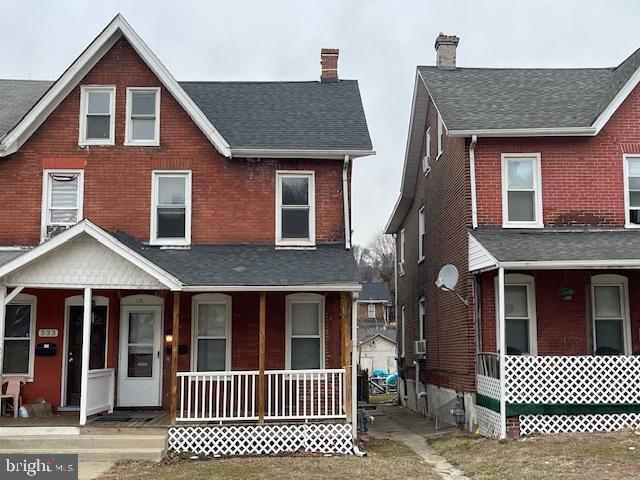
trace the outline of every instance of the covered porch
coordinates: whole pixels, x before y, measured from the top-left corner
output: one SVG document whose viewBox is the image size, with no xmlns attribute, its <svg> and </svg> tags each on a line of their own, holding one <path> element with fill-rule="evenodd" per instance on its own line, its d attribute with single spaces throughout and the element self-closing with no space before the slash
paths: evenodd
<svg viewBox="0 0 640 480">
<path fill-rule="evenodd" d="M 470 235 L 470 268 L 475 275 L 478 320 L 476 413 L 481 432 L 485 435 L 502 437 L 544 433 L 610 431 L 617 429 L 640 426 L 640 337 L 640 258 L 636 258 L 640 241 L 632 231 L 498 231 L 474 231 Z"/>
</svg>

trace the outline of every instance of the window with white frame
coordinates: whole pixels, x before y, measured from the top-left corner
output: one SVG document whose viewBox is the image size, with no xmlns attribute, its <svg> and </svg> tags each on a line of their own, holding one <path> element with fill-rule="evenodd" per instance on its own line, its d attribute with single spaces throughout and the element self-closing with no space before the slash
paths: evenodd
<svg viewBox="0 0 640 480">
<path fill-rule="evenodd" d="M 625 203 L 625 214 L 626 226 L 636 228 L 640 227 L 640 156 L 625 155 L 624 160 Z"/>
<path fill-rule="evenodd" d="M 542 214 L 542 201 L 540 167 L 540 154 L 503 154 L 502 159 L 503 221 L 503 227 L 520 227 L 539 228 L 543 227 Z"/>
<path fill-rule="evenodd" d="M 399 248 L 400 250 L 399 271 L 400 275 L 404 275 L 405 257 L 405 229 L 400 230 L 400 238 L 399 242 L 400 244 Z"/>
<path fill-rule="evenodd" d="M 376 308 L 375 304 L 368 304 L 368 318 L 376 318 Z"/>
<path fill-rule="evenodd" d="M 426 313 L 426 301 L 423 296 L 419 301 L 419 330 L 418 335 L 419 333 L 418 339 L 421 340 L 425 339 Z"/>
<path fill-rule="evenodd" d="M 191 240 L 191 171 L 154 171 L 152 185 L 151 243 L 155 245 L 189 245 Z"/>
<path fill-rule="evenodd" d="M 232 329 L 231 325 L 232 313 L 232 301 L 230 296 L 222 294 L 200 294 L 194 296 L 192 302 L 192 330 L 193 334 L 192 365 L 198 372 L 223 371 L 231 371 L 231 341 Z"/>
<path fill-rule="evenodd" d="M 315 245 L 315 190 L 314 173 L 301 171 L 289 172 L 278 171 L 276 177 L 276 245 L 309 246 Z"/>
<path fill-rule="evenodd" d="M 160 88 L 136 87 L 127 87 L 126 112 L 125 139 L 125 145 L 155 146 L 159 145 L 160 117 Z"/>
<path fill-rule="evenodd" d="M 420 208 L 418 215 L 419 217 L 418 247 L 418 263 L 425 259 L 424 249 L 425 235 L 425 210 L 424 206 Z"/>
<path fill-rule="evenodd" d="M 81 92 L 80 115 L 80 133 L 79 144 L 84 146 L 93 145 L 114 145 L 115 133 L 115 92 L 116 90 L 114 86 L 81 86 Z"/>
<path fill-rule="evenodd" d="M 423 172 L 425 176 L 429 173 L 430 169 L 431 144 L 431 132 L 430 127 L 426 129 L 425 136 L 424 152 L 423 161 Z"/>
<path fill-rule="evenodd" d="M 591 278 L 592 287 L 592 297 L 594 353 L 605 355 L 630 354 L 630 333 L 628 301 L 628 283 L 626 277 L 609 274 L 595 275 Z"/>
<path fill-rule="evenodd" d="M 401 308 L 401 357 L 405 358 L 406 354 L 406 347 L 405 349 L 406 344 L 405 313 L 405 308 L 403 305 Z"/>
<path fill-rule="evenodd" d="M 43 241 L 50 238 L 83 219 L 83 170 L 44 170 L 43 175 L 43 195 L 41 237 Z"/>
<path fill-rule="evenodd" d="M 5 331 L 4 336 L 3 375 L 18 375 L 33 378 L 33 371 L 35 338 L 36 296 L 20 294 L 5 307 Z"/>
<path fill-rule="evenodd" d="M 312 294 L 294 294 L 286 296 L 286 368 L 294 370 L 324 368 L 324 310 L 325 300 L 322 295 Z"/>
<path fill-rule="evenodd" d="M 437 125 L 438 129 L 437 134 L 437 142 L 438 152 L 437 159 L 439 159 L 442 154 L 443 150 L 443 142 L 444 128 L 444 124 L 441 116 L 438 112 L 438 121 Z"/>
<path fill-rule="evenodd" d="M 532 276 L 520 274 L 507 274 L 505 278 L 505 330 L 506 354 L 510 355 L 537 354 L 537 339 L 535 295 L 535 280 Z M 499 346 L 501 333 L 497 327 L 497 343 Z M 498 296 L 496 291 L 496 305 L 498 305 Z M 497 291 L 497 277 L 496 279 L 496 289 Z"/>
</svg>

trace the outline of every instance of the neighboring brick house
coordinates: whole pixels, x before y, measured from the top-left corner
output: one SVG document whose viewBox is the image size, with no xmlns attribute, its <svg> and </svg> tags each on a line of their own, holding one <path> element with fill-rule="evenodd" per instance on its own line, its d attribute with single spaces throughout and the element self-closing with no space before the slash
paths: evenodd
<svg viewBox="0 0 640 480">
<path fill-rule="evenodd" d="M 640 238 L 635 231 L 640 223 L 640 123 L 640 50 L 614 68 L 531 69 L 460 68 L 455 65 L 458 38 L 441 35 L 436 39 L 437 66 L 418 67 L 400 198 L 386 229 L 397 238 L 397 310 L 403 401 L 421 412 L 453 423 L 464 406 L 466 426 L 497 436 L 565 431 L 611 430 L 640 424 L 639 358 L 640 296 Z M 440 268 L 451 263 L 460 271 L 455 292 L 440 290 L 435 284 Z M 414 346 L 426 347 L 424 355 L 415 355 Z"/>
<path fill-rule="evenodd" d="M 0 372 L 27 378 L 21 392 L 25 403 L 42 396 L 57 409 L 78 411 L 77 424 L 84 425 L 90 416 L 119 407 L 165 408 L 172 422 L 240 422 L 258 429 L 266 421 L 317 423 L 322 435 L 352 435 L 345 425 L 355 425 L 353 385 L 356 362 L 356 299 L 361 287 L 350 249 L 351 160 L 373 154 L 357 81 L 337 79 L 338 50 L 323 48 L 321 81 L 287 82 L 178 82 L 119 14 L 56 81 L 0 80 L 0 201 L 12 211 L 0 217 L 0 304 L 0 351 Z M 284 447 L 273 441 L 274 451 Z"/>
<path fill-rule="evenodd" d="M 357 317 L 359 326 L 381 328 L 388 328 L 390 320 L 389 318 L 390 296 L 389 284 L 386 282 L 362 282 L 362 291 L 359 295 L 357 303 L 358 307 Z"/>
</svg>

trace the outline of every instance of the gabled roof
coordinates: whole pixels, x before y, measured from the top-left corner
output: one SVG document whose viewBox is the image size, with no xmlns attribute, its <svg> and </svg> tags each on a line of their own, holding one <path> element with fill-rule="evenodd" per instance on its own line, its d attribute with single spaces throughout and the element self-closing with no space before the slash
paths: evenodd
<svg viewBox="0 0 640 480">
<path fill-rule="evenodd" d="M 62 75 L 57 81 L 0 80 L 0 157 L 15 152 L 42 123 L 86 74 L 121 37 L 125 38 L 217 149 L 226 157 L 270 157 L 339 158 L 372 155 L 373 151 L 357 81 L 342 80 L 332 82 L 177 82 L 121 15 L 118 15 Z"/>
<path fill-rule="evenodd" d="M 380 336 L 396 344 L 397 330 L 395 329 L 386 329 L 368 328 L 364 328 L 358 327 L 357 331 L 358 343 L 360 344 L 365 342 L 377 336 Z"/>
<path fill-rule="evenodd" d="M 362 282 L 362 291 L 359 296 L 358 299 L 359 302 L 380 301 L 388 302 L 390 297 L 389 283 L 385 282 Z"/>
</svg>

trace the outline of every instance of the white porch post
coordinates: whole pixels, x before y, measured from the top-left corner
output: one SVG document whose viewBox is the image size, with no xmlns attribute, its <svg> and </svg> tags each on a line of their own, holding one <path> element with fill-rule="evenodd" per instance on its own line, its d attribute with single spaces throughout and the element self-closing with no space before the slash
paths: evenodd
<svg viewBox="0 0 640 480">
<path fill-rule="evenodd" d="M 357 391 L 357 305 L 358 293 L 355 291 L 352 295 L 351 318 L 351 324 L 352 328 L 351 337 L 351 401 L 351 416 L 352 430 L 354 440 L 357 436 L 357 424 L 358 420 L 357 399 L 358 398 Z"/>
<path fill-rule="evenodd" d="M 87 421 L 87 406 L 88 380 L 90 349 L 91 315 L 92 300 L 91 289 L 88 287 L 84 289 L 83 327 L 82 348 L 81 390 L 80 399 L 80 425 L 85 425 Z"/>
<path fill-rule="evenodd" d="M 498 317 L 499 359 L 500 394 L 500 439 L 506 438 L 506 398 L 505 365 L 506 343 L 505 318 L 505 279 L 504 268 L 500 267 L 498 271 Z"/>
<path fill-rule="evenodd" d="M 6 309 L 5 300 L 7 291 L 6 286 L 0 286 L 0 377 L 3 370 L 4 346 L 5 322 Z"/>
</svg>

